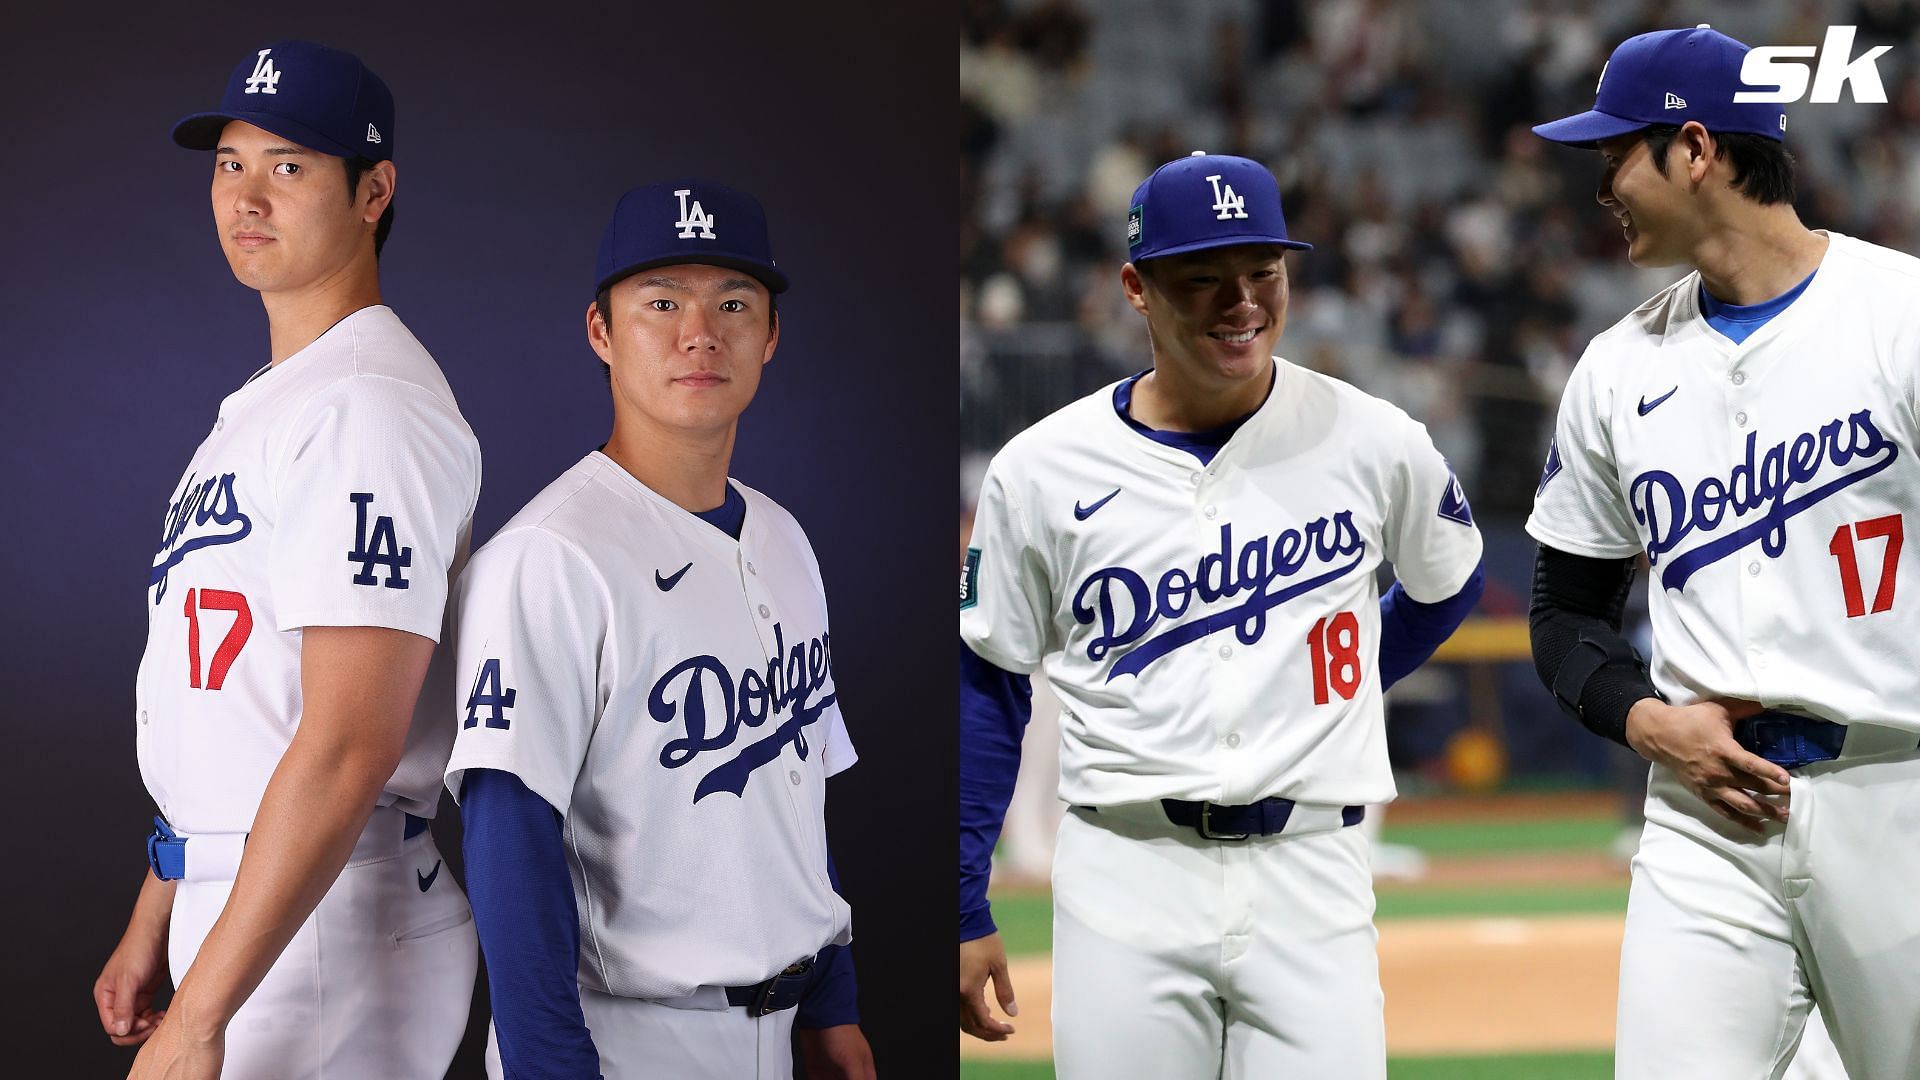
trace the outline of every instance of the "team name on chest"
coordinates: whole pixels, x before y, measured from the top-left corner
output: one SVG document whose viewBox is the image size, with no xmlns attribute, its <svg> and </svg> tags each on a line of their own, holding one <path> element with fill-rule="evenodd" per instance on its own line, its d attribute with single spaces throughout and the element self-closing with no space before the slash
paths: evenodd
<svg viewBox="0 0 1920 1080">
<path fill-rule="evenodd" d="M 1707 476 L 1689 489 L 1670 472 L 1653 468 L 1636 475 L 1629 485 L 1629 502 L 1637 522 L 1645 528 L 1650 562 L 1660 568 L 1664 557 L 1694 535 L 1713 536 L 1664 563 L 1660 581 L 1666 589 L 1682 589 L 1694 573 L 1758 541 L 1768 557 L 1779 557 L 1786 545 L 1786 522 L 1847 488 L 1889 468 L 1900 455 L 1899 446 L 1880 431 L 1867 408 L 1761 449 L 1757 432 L 1747 434 L 1743 458 L 1724 476 Z"/>
<path fill-rule="evenodd" d="M 647 698 L 648 713 L 657 723 L 682 725 L 683 736 L 667 741 L 658 758 L 669 770 L 685 766 L 703 754 L 732 747 L 745 727 L 757 729 L 785 714 L 776 729 L 704 775 L 695 789 L 694 802 L 720 791 L 741 795 L 753 771 L 775 760 L 789 741 L 802 761 L 811 754 L 805 732 L 837 698 L 827 687 L 831 680 L 830 635 L 825 633 L 787 646 L 782 625 L 775 623 L 773 655 L 761 666 L 745 666 L 736 678 L 725 662 L 710 654 L 692 656 L 673 665 L 654 684 Z"/>
<path fill-rule="evenodd" d="M 1236 546 L 1231 522 L 1220 527 L 1217 550 L 1203 555 L 1195 566 L 1168 568 L 1150 585 L 1146 575 L 1122 565 L 1093 570 L 1074 592 L 1071 611 L 1078 624 L 1097 627 L 1085 648 L 1088 659 L 1097 663 L 1114 650 L 1134 646 L 1113 667 L 1107 679 L 1138 674 L 1158 658 L 1231 626 L 1241 644 L 1252 645 L 1264 636 L 1270 610 L 1354 571 L 1366 557 L 1366 541 L 1347 510 L 1269 536 L 1260 534 Z M 1158 628 L 1184 617 L 1196 605 L 1209 605 L 1249 594 L 1243 601 L 1165 629 Z"/>
<path fill-rule="evenodd" d="M 166 511 L 161 542 L 156 551 L 150 578 L 156 606 L 164 596 L 169 572 L 189 554 L 202 548 L 238 542 L 251 533 L 252 521 L 242 509 L 235 491 L 236 474 L 229 472 L 202 479 L 191 473 Z"/>
</svg>

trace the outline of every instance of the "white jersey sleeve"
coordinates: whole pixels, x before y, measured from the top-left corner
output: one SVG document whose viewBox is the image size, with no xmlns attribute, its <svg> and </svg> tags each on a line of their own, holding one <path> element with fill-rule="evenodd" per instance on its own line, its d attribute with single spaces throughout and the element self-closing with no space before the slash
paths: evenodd
<svg viewBox="0 0 1920 1080">
<path fill-rule="evenodd" d="M 1055 607 L 1044 553 L 1032 533 L 1032 526 L 1001 476 L 1002 462 L 995 461 L 983 480 L 961 584 L 960 625 L 962 641 L 986 662 L 1017 674 L 1031 674 L 1045 655 L 1058 647 L 1049 640 L 1049 620 Z"/>
<path fill-rule="evenodd" d="M 477 553 L 460 579 L 454 600 L 456 685 L 467 688 L 458 702 L 458 731 L 445 779 L 457 801 L 466 768 L 490 768 L 512 773 L 563 815 L 568 812 L 581 768 L 606 699 L 600 676 L 611 633 L 609 593 L 586 558 L 566 541 L 542 529 L 530 527 L 499 534 Z"/>
<path fill-rule="evenodd" d="M 853 766 L 859 759 L 847 730 L 837 696 L 821 717 L 826 731 L 822 760 L 826 777 L 832 777 Z M 803 540 L 806 562 L 814 586 L 824 601 L 826 592 L 816 553 L 812 550 L 810 542 L 804 542 L 804 534 L 794 521 L 794 531 Z"/>
<path fill-rule="evenodd" d="M 1576 367 L 1566 387 L 1527 530 L 1538 542 L 1565 552 L 1593 558 L 1618 559 L 1632 556 L 1642 551 L 1642 539 L 1629 515 L 1628 502 L 1622 487 L 1607 416 L 1612 404 L 1612 391 L 1598 388 L 1596 350 L 1592 346 Z"/>
<path fill-rule="evenodd" d="M 378 375 L 340 379 L 312 396 L 292 422 L 277 462 L 270 462 L 278 514 L 268 563 L 277 629 L 284 632 L 307 626 L 381 626 L 407 631 L 439 641 L 450 576 L 478 495 L 480 464 L 477 445 L 456 410 L 423 387 Z"/>
<path fill-rule="evenodd" d="M 1435 603 L 1457 595 L 1481 560 L 1483 543 L 1461 484 L 1434 445 L 1424 425 L 1404 417 L 1405 446 L 1393 475 L 1396 488 L 1389 502 L 1382 535 L 1383 551 L 1408 595 L 1421 603 Z"/>
</svg>

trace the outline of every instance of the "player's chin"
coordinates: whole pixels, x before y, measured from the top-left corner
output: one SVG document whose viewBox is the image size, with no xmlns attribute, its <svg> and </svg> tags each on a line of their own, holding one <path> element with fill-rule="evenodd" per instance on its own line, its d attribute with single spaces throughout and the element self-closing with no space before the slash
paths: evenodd
<svg viewBox="0 0 1920 1080">
<path fill-rule="evenodd" d="M 1278 334 L 1270 327 L 1262 329 L 1247 340 L 1237 341 L 1209 334 L 1203 338 L 1203 352 L 1221 376 L 1232 378 L 1249 376 L 1257 372 L 1272 353 Z"/>
</svg>

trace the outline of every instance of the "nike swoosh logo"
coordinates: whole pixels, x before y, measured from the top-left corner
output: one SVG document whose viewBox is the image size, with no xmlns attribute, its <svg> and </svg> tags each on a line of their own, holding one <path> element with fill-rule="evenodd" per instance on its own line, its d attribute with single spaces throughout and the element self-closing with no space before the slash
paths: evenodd
<svg viewBox="0 0 1920 1080">
<path fill-rule="evenodd" d="M 1645 416 L 1677 392 L 1677 386 L 1650 402 L 1643 395 L 1640 399 L 1638 406 L 1638 412 L 1640 416 Z"/>
<path fill-rule="evenodd" d="M 416 871 L 420 891 L 425 892 L 432 886 L 441 868 L 441 861 L 437 860 L 435 865 L 430 873 L 422 874 Z"/>
<path fill-rule="evenodd" d="M 690 568 L 692 564 L 690 562 L 672 575 L 664 577 L 656 569 L 656 585 L 663 591 L 670 591 L 675 587 Z"/>
<path fill-rule="evenodd" d="M 1121 489 L 1116 488 L 1113 492 L 1089 506 L 1082 506 L 1077 500 L 1075 505 L 1074 512 L 1076 519 L 1084 521 L 1120 493 Z"/>
</svg>

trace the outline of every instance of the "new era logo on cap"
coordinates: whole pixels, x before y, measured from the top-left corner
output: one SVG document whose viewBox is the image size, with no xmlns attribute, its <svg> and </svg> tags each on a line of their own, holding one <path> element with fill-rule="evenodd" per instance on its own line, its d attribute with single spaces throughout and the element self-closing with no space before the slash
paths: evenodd
<svg viewBox="0 0 1920 1080">
<path fill-rule="evenodd" d="M 377 144 L 382 142 L 381 136 L 374 124 L 370 123 L 367 126 L 366 137 L 366 141 Z"/>
<path fill-rule="evenodd" d="M 1669 110 L 1676 109 L 1684 109 L 1688 106 L 1685 100 L 1672 92 L 1667 92 L 1665 96 L 1664 108 Z"/>
</svg>

